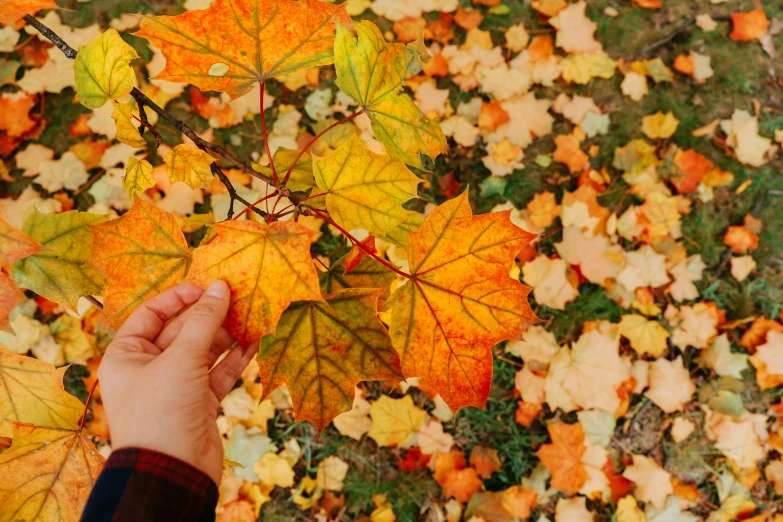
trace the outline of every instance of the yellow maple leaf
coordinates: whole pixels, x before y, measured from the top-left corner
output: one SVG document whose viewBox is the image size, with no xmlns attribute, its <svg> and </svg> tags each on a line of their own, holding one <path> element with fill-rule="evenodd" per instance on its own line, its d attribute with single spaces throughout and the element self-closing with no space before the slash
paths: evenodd
<svg viewBox="0 0 783 522">
<path fill-rule="evenodd" d="M 12 437 L 11 421 L 17 421 L 56 428 L 76 429 L 84 408 L 83 404 L 75 397 L 64 390 L 63 379 L 66 368 L 57 369 L 49 364 L 31 357 L 16 354 L 0 345 L 0 437 Z"/>
<path fill-rule="evenodd" d="M 130 197 L 135 197 L 141 195 L 148 189 L 155 186 L 155 180 L 153 176 L 153 167 L 148 161 L 143 159 L 140 161 L 134 157 L 130 157 L 126 166 L 126 173 L 123 179 L 123 186 Z"/>
<path fill-rule="evenodd" d="M 313 172 L 317 185 L 326 191 L 326 206 L 332 218 L 346 230 L 361 229 L 367 230 L 371 235 L 386 233 L 406 220 L 408 214 L 401 204 L 417 196 L 416 186 L 422 181 L 408 169 L 403 162 L 387 155 L 376 154 L 368 150 L 355 134 L 327 157 L 313 159 Z"/>
<path fill-rule="evenodd" d="M 160 79 L 192 84 L 204 91 L 221 91 L 236 99 L 251 90 L 254 83 L 303 69 L 332 63 L 335 28 L 335 21 L 351 26 L 343 5 L 333 5 L 317 0 L 248 0 L 241 2 L 230 0 L 216 0 L 208 9 L 188 11 L 177 16 L 161 16 L 145 17 L 136 35 L 147 39 L 162 51 L 166 58 L 166 68 L 156 76 Z"/>
<path fill-rule="evenodd" d="M 357 37 L 342 25 L 338 25 L 335 43 L 335 68 L 338 76 L 335 82 L 342 91 L 355 99 L 370 118 L 375 136 L 385 147 L 389 154 L 416 168 L 422 168 L 420 153 L 434 158 L 447 149 L 446 140 L 436 121 L 426 118 L 407 94 L 400 92 L 406 79 L 418 73 L 427 57 L 426 51 L 422 54 L 423 43 L 419 40 L 408 45 L 387 43 L 378 27 L 366 20 L 355 23 Z"/>
<path fill-rule="evenodd" d="M 193 188 L 208 188 L 213 176 L 210 166 L 215 160 L 207 153 L 199 149 L 194 148 L 184 144 L 179 144 L 163 159 L 168 167 L 168 172 L 169 178 L 172 183 L 179 181 L 184 183 Z"/>
<path fill-rule="evenodd" d="M 134 124 L 133 113 L 134 104 L 132 101 L 127 103 L 119 103 L 115 104 L 113 109 L 112 118 L 115 122 L 116 130 L 116 139 L 122 143 L 129 145 L 136 148 L 142 148 L 146 146 L 146 141 L 139 132 L 136 122 Z"/>
<path fill-rule="evenodd" d="M 669 332 L 656 320 L 649 320 L 640 315 L 634 314 L 623 315 L 618 327 L 620 334 L 629 339 L 632 348 L 641 355 L 648 354 L 654 357 L 660 357 L 667 348 L 667 340 L 669 336 Z"/>
<path fill-rule="evenodd" d="M 615 513 L 618 522 L 645 522 L 646 518 L 643 511 L 638 507 L 636 499 L 631 495 L 627 495 L 618 501 Z"/>
<path fill-rule="evenodd" d="M 77 94 L 80 103 L 86 107 L 93 109 L 99 108 L 109 101 L 118 99 L 130 93 L 134 86 L 135 74 L 129 63 L 139 57 L 134 48 L 125 42 L 116 30 L 109 29 L 95 41 L 85 46 L 80 47 L 74 65 Z"/>
<path fill-rule="evenodd" d="M 379 399 L 374 402 L 370 409 L 370 416 L 372 420 L 372 427 L 368 434 L 379 446 L 402 446 L 414 437 L 427 416 L 426 412 L 416 407 L 411 396 L 407 395 L 399 399 L 393 399 L 383 394 Z"/>
<path fill-rule="evenodd" d="M 674 116 L 672 112 L 664 114 L 659 110 L 657 113 L 645 116 L 642 123 L 642 131 L 649 139 L 665 139 L 671 137 L 677 129 L 679 122 Z"/>
<path fill-rule="evenodd" d="M 49 520 L 61 522 L 78 522 L 87 500 L 86 492 L 90 490 L 96 481 L 104 460 L 88 437 L 79 430 L 35 426 L 28 424 L 12 422 L 13 431 L 11 447 L 0 455 L 0 474 L 3 478 L 3 486 L 0 491 L 0 520 Z"/>
<path fill-rule="evenodd" d="M 224 325 L 241 346 L 245 346 L 265 335 L 275 332 L 280 315 L 294 301 L 321 300 L 317 274 L 310 255 L 310 244 L 315 233 L 300 224 L 276 222 L 266 226 L 249 221 L 229 221 L 216 224 L 213 228 L 215 232 L 214 240 L 195 249 L 192 254 L 192 263 L 186 282 L 205 288 L 217 279 L 225 280 L 231 291 L 231 305 Z"/>
</svg>

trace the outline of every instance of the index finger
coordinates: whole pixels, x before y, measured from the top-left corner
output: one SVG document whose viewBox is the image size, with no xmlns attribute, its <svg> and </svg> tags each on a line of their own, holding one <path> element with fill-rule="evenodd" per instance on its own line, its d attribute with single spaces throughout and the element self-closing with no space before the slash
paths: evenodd
<svg viewBox="0 0 783 522">
<path fill-rule="evenodd" d="M 198 301 L 204 290 L 196 286 L 185 284 L 180 284 L 166 290 L 158 295 L 140 305 L 130 316 L 118 331 L 115 339 L 126 337 L 138 337 L 153 342 L 166 324 L 170 320 L 186 307 Z"/>
</svg>

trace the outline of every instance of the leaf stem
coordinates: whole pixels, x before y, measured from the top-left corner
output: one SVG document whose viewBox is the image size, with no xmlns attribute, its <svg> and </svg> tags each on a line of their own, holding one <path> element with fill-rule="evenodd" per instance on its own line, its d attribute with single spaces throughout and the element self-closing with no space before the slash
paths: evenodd
<svg viewBox="0 0 783 522">
<path fill-rule="evenodd" d="M 263 197 L 259 199 L 252 203 L 243 210 L 241 212 L 231 219 L 235 220 L 238 219 L 243 215 L 249 211 L 255 209 L 255 206 L 268 199 L 277 195 L 278 195 L 278 191 L 274 191 L 274 192 Z"/>
<path fill-rule="evenodd" d="M 276 188 L 280 186 L 279 180 L 273 160 L 269 144 L 265 119 L 264 102 L 265 80 L 260 83 L 260 117 L 263 140 L 274 180 L 274 185 Z"/>
<path fill-rule="evenodd" d="M 391 264 L 370 250 L 367 246 L 362 243 L 343 228 L 337 224 L 328 216 L 319 210 L 309 206 L 311 212 L 312 212 L 322 219 L 336 228 L 342 233 L 355 245 L 362 249 L 369 255 L 389 269 L 401 276 L 410 279 L 412 278 L 411 274 L 404 272 Z"/>
<path fill-rule="evenodd" d="M 97 377 L 90 391 L 86 400 L 84 409 L 82 417 L 80 423 L 79 428 L 79 432 L 83 429 L 86 422 L 87 415 L 90 402 L 97 387 L 99 383 L 99 379 L 98 381 Z"/>
<path fill-rule="evenodd" d="M 287 182 L 295 166 L 301 158 L 311 147 L 314 143 L 330 130 L 357 117 L 365 112 L 367 108 L 362 108 L 357 112 L 338 121 L 332 124 L 323 130 L 314 137 L 310 141 L 299 153 L 288 169 L 282 183 Z"/>
</svg>

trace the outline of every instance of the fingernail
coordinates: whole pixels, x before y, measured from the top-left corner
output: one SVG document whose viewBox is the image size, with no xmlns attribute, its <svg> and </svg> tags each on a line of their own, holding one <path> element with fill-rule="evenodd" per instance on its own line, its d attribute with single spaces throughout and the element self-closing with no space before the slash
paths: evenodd
<svg viewBox="0 0 783 522">
<path fill-rule="evenodd" d="M 220 280 L 216 280 L 206 290 L 205 294 L 212 297 L 221 298 L 225 298 L 228 293 L 228 289 L 227 285 L 224 281 Z"/>
</svg>

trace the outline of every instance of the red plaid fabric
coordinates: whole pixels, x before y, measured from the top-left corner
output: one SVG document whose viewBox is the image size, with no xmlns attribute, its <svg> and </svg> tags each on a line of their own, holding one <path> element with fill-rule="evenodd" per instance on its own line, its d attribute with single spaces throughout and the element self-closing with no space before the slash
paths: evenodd
<svg viewBox="0 0 783 522">
<path fill-rule="evenodd" d="M 187 463 L 165 454 L 141 448 L 124 448 L 113 452 L 107 461 L 90 496 L 82 518 L 82 522 L 137 522 L 179 521 L 214 522 L 218 495 L 217 487 L 207 475 Z"/>
</svg>

